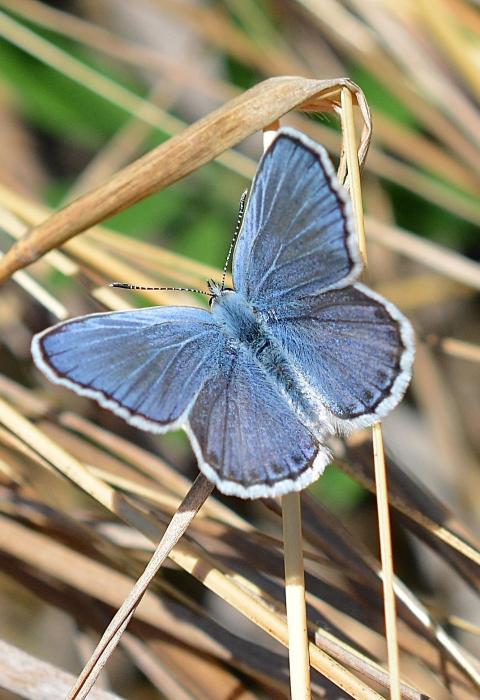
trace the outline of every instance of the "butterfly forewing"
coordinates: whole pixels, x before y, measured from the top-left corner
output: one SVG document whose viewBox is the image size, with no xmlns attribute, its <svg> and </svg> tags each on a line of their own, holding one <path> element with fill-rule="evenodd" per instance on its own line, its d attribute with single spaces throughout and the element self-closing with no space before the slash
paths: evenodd
<svg viewBox="0 0 480 700">
<path fill-rule="evenodd" d="M 234 255 L 233 272 L 235 288 L 244 294 L 256 308 L 272 308 L 285 301 L 290 301 L 348 284 L 357 277 L 362 267 L 356 244 L 348 197 L 337 181 L 327 153 L 323 148 L 301 133 L 289 128 L 280 131 L 260 162 L 251 191 Z"/>
<path fill-rule="evenodd" d="M 282 128 L 261 160 L 252 189 L 234 257 L 233 271 L 235 284 L 262 317 L 270 332 L 287 354 L 302 383 L 318 404 L 325 408 L 325 416 L 330 422 L 330 432 L 370 424 L 384 415 L 400 401 L 410 378 L 413 355 L 413 335 L 410 324 L 394 306 L 361 285 L 353 285 L 362 268 L 347 194 L 339 184 L 327 154 L 323 148 L 298 131 Z"/>
<path fill-rule="evenodd" d="M 140 310 L 89 315 L 60 324 L 36 336 L 32 347 L 35 361 L 51 380 L 92 398 L 140 428 L 159 432 L 184 423 L 189 409 L 204 381 L 215 372 L 219 358 L 224 350 L 224 337 L 208 312 L 200 309 L 181 307 L 154 307 Z"/>
</svg>

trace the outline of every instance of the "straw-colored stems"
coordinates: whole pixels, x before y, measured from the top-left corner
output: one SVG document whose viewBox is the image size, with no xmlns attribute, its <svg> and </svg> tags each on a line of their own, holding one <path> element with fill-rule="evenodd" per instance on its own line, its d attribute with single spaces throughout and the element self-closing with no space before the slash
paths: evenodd
<svg viewBox="0 0 480 700">
<path fill-rule="evenodd" d="M 382 570 L 381 575 L 383 587 L 387 648 L 391 686 L 391 700 L 400 700 L 400 680 L 395 598 L 393 583 L 393 566 L 388 497 L 387 479 L 381 423 L 377 422 L 373 425 L 372 431 L 376 487 L 377 493 L 377 504 Z"/>
<path fill-rule="evenodd" d="M 384 453 L 381 423 L 375 423 L 373 429 L 374 461 L 382 570 L 381 575 L 383 583 L 385 619 L 389 672 L 391 683 L 391 700 L 400 700 L 400 682 L 399 659 L 396 620 L 395 597 L 393 585 L 393 569 L 386 469 Z M 348 179 L 359 246 L 365 266 L 367 265 L 367 255 L 362 202 L 359 165 L 356 149 L 355 128 L 353 116 L 353 106 L 351 97 L 346 90 L 342 90 L 341 97 L 341 110 L 342 129 L 348 172 Z"/>
<path fill-rule="evenodd" d="M 345 152 L 346 156 L 348 171 L 348 187 L 350 191 L 352 201 L 353 213 L 360 252 L 366 267 L 367 259 L 366 241 L 363 214 L 363 206 L 361 194 L 360 171 L 358 159 L 355 149 L 356 141 L 352 99 L 343 88 L 341 95 L 341 116 L 342 132 L 344 143 L 343 151 Z"/>
<path fill-rule="evenodd" d="M 310 665 L 307 628 L 303 559 L 302 550 L 301 514 L 300 496 L 298 492 L 285 495 L 282 499 L 282 517 L 284 544 L 285 586 L 288 632 L 288 640 L 291 696 L 293 700 L 309 700 L 311 696 L 310 677 Z M 264 151 L 268 148 L 280 123 L 276 121 L 264 130 L 263 141 Z"/>
<path fill-rule="evenodd" d="M 226 150 L 281 115 L 296 108 L 306 111 L 323 111 L 332 110 L 342 87 L 351 89 L 365 121 L 359 152 L 360 162 L 364 161 L 370 137 L 369 113 L 363 94 L 354 84 L 345 79 L 323 80 L 319 81 L 293 77 L 277 77 L 263 82 L 216 110 L 148 153 L 116 174 L 97 189 L 82 196 L 34 228 L 8 251 L 0 262 L 0 284 L 14 272 L 33 262 L 50 250 L 63 244 L 75 235 L 123 210 L 153 193 L 180 179 L 221 154 Z M 0 12 L 0 21 L 4 19 Z"/>
<path fill-rule="evenodd" d="M 305 700 L 311 698 L 310 677 L 310 664 L 308 643 L 302 547 L 301 517 L 300 498 L 298 492 L 285 495 L 282 499 L 282 515 L 284 546 L 286 608 L 288 625 L 290 676 L 291 694 L 292 700 Z"/>
<path fill-rule="evenodd" d="M 459 339 L 447 337 L 442 338 L 437 336 L 434 334 L 429 334 L 425 339 L 428 345 L 443 352 L 444 353 L 457 358 L 475 362 L 480 362 L 480 345 L 472 343 Z"/>
<path fill-rule="evenodd" d="M 58 698 L 65 697 L 67 691 L 73 680 L 72 676 L 58 667 L 46 662 L 3 640 L 0 640 L 0 663 L 2 670 L 2 689 L 13 694 L 9 697 L 43 697 Z M 90 696 L 90 700 L 120 700 L 118 695 L 99 689 L 94 689 Z"/>
<path fill-rule="evenodd" d="M 105 507 L 154 542 L 158 541 L 160 529 L 131 502 L 90 473 L 74 458 L 6 403 L 0 399 L 0 422 L 23 441 L 29 445 L 45 460 Z M 243 585 L 237 584 L 231 571 L 221 570 L 212 559 L 192 543 L 182 538 L 169 554 L 170 559 L 180 567 L 194 576 L 208 588 L 285 646 L 289 645 L 286 620 L 256 597 Z M 312 667 L 321 673 L 356 700 L 380 700 L 381 696 L 343 666 L 312 643 L 309 647 Z M 4 538 L 1 546 L 6 547 Z"/>
<path fill-rule="evenodd" d="M 117 645 L 135 610 L 152 579 L 156 574 L 173 547 L 179 540 L 213 489 L 213 485 L 206 480 L 203 475 L 199 475 L 172 519 L 145 570 L 112 620 L 68 696 L 68 700 L 80 700 L 87 696 L 101 670 Z"/>
</svg>

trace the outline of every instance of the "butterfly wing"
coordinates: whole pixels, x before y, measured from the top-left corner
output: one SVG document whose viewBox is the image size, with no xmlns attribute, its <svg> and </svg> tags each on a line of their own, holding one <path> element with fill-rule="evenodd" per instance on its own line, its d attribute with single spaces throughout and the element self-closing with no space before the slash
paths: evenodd
<svg viewBox="0 0 480 700">
<path fill-rule="evenodd" d="M 277 307 L 274 314 L 264 314 L 268 331 L 276 338 L 294 366 L 297 374 L 312 396 L 324 407 L 333 429 L 343 431 L 369 425 L 383 417 L 399 403 L 410 380 L 414 355 L 413 331 L 409 322 L 393 304 L 363 285 L 357 284 L 340 289 L 331 290 L 315 297 Z"/>
<path fill-rule="evenodd" d="M 287 399 L 281 395 L 262 368 L 254 361 L 250 351 L 240 347 L 225 354 L 218 375 L 206 381 L 192 409 L 186 429 L 197 457 L 200 469 L 225 494 L 248 498 L 272 497 L 304 488 L 319 476 L 330 459 L 328 451 L 321 447 L 310 431 L 301 423 Z"/>
<path fill-rule="evenodd" d="M 139 310 L 94 314 L 77 318 L 57 325 L 35 336 L 32 343 L 32 354 L 37 365 L 49 379 L 97 401 L 139 428 L 156 432 L 162 432 L 184 424 L 188 413 L 205 380 L 213 374 L 224 349 L 224 337 L 209 312 L 200 309 L 185 307 L 152 307 Z"/>
<path fill-rule="evenodd" d="M 260 162 L 251 190 L 233 258 L 233 277 L 236 290 L 242 292 L 256 308 L 273 308 L 285 301 L 318 294 L 329 289 L 345 286 L 356 279 L 362 267 L 355 239 L 348 196 L 338 182 L 332 165 L 324 148 L 294 129 L 282 128 Z"/>
</svg>

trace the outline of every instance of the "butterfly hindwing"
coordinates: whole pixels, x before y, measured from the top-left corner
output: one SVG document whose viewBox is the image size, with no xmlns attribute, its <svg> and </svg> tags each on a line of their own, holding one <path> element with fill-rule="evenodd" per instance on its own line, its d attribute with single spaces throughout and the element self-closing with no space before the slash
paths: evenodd
<svg viewBox="0 0 480 700">
<path fill-rule="evenodd" d="M 255 176 L 234 255 L 233 272 L 235 286 L 257 309 L 273 308 L 284 301 L 317 294 L 328 289 L 346 285 L 356 279 L 362 267 L 355 239 L 348 196 L 338 183 L 332 165 L 324 148 L 294 129 L 282 128 L 263 156 Z"/>
<path fill-rule="evenodd" d="M 303 425 L 286 399 L 280 393 L 262 368 L 254 361 L 250 352 L 241 347 L 224 356 L 220 372 L 205 383 L 190 414 L 187 429 L 202 471 L 223 493 L 248 498 L 276 496 L 294 490 L 299 490 L 319 476 L 329 459 L 329 452 L 320 445 L 309 430 Z"/>
<path fill-rule="evenodd" d="M 188 412 L 204 381 L 214 372 L 224 345 L 224 338 L 210 314 L 204 310 L 186 307 L 154 307 L 129 311 L 94 314 L 61 323 L 36 336 L 31 347 L 37 366 L 53 381 L 68 387 L 81 394 L 92 398 L 138 427 L 155 432 L 161 432 L 184 423 Z"/>
<path fill-rule="evenodd" d="M 334 427 L 341 430 L 369 425 L 384 416 L 400 401 L 410 379 L 414 353 L 413 332 L 410 323 L 395 307 L 373 291 L 359 284 L 341 289 L 331 290 L 315 297 L 277 307 L 274 314 L 265 316 L 269 331 L 280 343 L 307 385 L 331 414 Z"/>
</svg>

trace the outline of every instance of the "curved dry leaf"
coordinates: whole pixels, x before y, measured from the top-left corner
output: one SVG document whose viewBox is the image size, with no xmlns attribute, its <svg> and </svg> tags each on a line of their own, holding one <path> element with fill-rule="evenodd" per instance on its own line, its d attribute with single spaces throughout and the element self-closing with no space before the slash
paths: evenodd
<svg viewBox="0 0 480 700">
<path fill-rule="evenodd" d="M 364 124 L 359 151 L 359 161 L 363 165 L 370 141 L 371 129 L 369 109 L 362 92 L 354 83 L 347 79 L 316 80 L 297 77 L 277 77 L 262 82 L 195 123 L 114 175 L 107 183 L 84 195 L 51 216 L 14 245 L 0 263 L 0 282 L 4 281 L 14 272 L 37 260 L 48 251 L 61 245 L 77 234 L 106 219 L 175 182 L 216 157 L 229 148 L 256 131 L 262 129 L 293 109 L 318 112 L 331 111 L 338 107 L 341 90 L 346 87 L 352 94 L 362 113 Z"/>
</svg>

